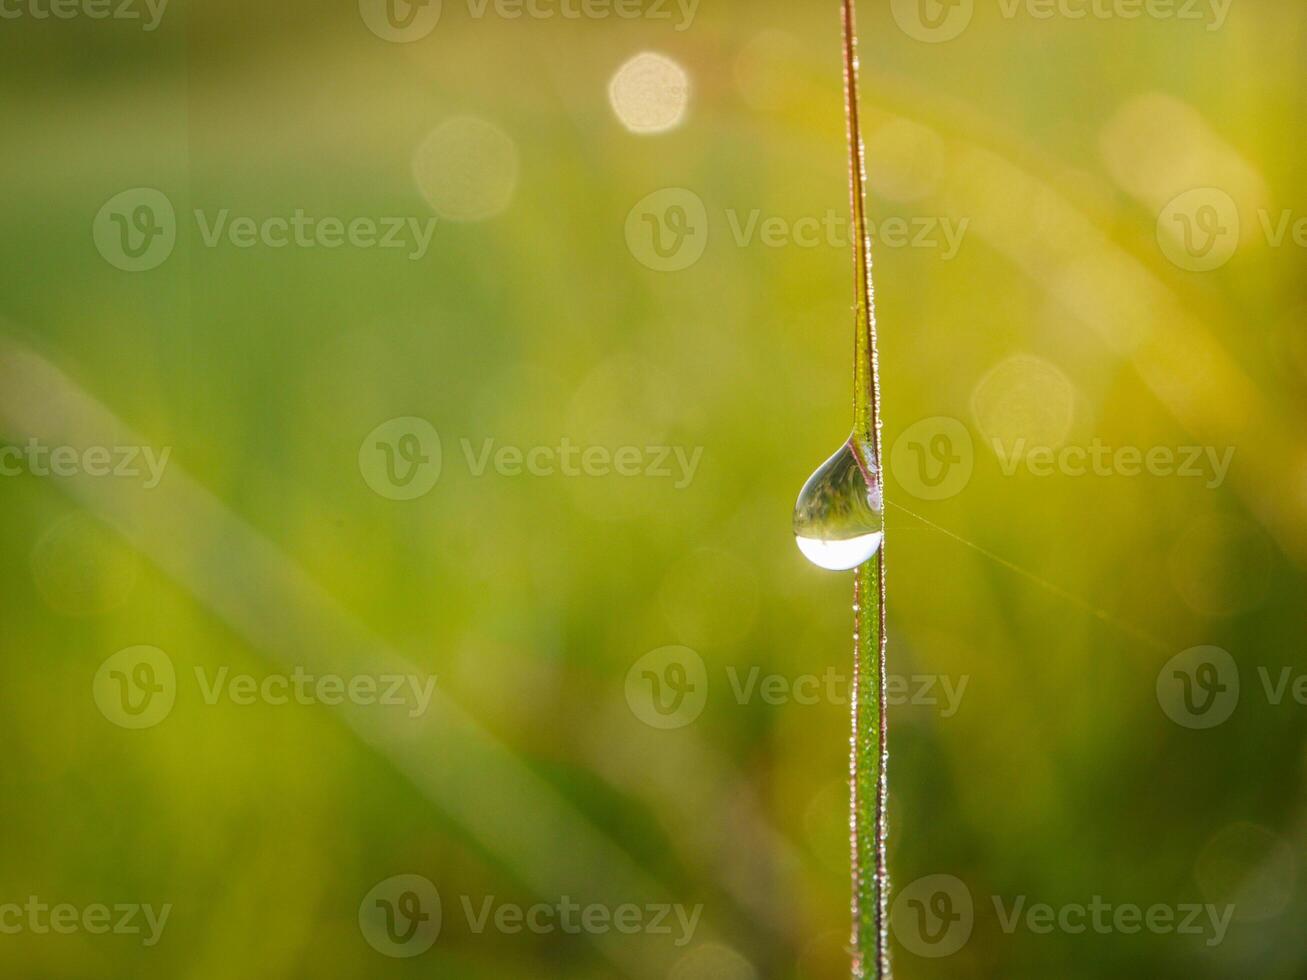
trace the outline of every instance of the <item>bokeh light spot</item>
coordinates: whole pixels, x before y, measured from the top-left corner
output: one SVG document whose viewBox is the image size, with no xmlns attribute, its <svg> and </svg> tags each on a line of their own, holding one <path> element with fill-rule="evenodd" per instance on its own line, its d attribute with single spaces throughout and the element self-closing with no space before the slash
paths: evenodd
<svg viewBox="0 0 1307 980">
<path fill-rule="evenodd" d="M 449 118 L 434 130 L 416 149 L 413 161 L 414 176 L 423 195 L 437 215 L 452 221 L 468 222 L 484 220 L 506 211 L 513 198 L 519 175 L 519 160 L 517 147 L 513 139 L 492 123 L 471 115 Z"/>
<path fill-rule="evenodd" d="M 620 121 L 632 132 L 646 134 L 666 132 L 681 124 L 688 107 L 690 84 L 688 74 L 680 65 L 665 56 L 645 51 L 625 63 L 614 75 L 609 88 L 610 102 Z"/>
<path fill-rule="evenodd" d="M 1059 448 L 1067 437 L 1074 417 L 1076 394 L 1073 384 L 1057 366 L 1040 357 L 1022 354 L 1010 357 L 992 368 L 975 387 L 972 396 L 972 407 L 976 422 L 986 441 L 993 448 L 1000 443 L 1004 453 L 1019 458 L 1033 448 Z"/>
<path fill-rule="evenodd" d="M 752 964 L 732 948 L 719 943 L 706 943 L 690 950 L 674 965 L 668 975 L 669 980 L 756 980 L 757 974 Z"/>
<path fill-rule="evenodd" d="M 1233 904 L 1235 908 L 1234 916 L 1238 921 L 1251 922 L 1264 921 L 1283 913 L 1294 895 L 1297 879 L 1297 858 L 1291 845 L 1270 830 L 1252 823 L 1240 822 L 1229 826 L 1214 835 L 1201 852 L 1195 866 L 1195 878 L 1206 899 L 1215 905 Z"/>
</svg>

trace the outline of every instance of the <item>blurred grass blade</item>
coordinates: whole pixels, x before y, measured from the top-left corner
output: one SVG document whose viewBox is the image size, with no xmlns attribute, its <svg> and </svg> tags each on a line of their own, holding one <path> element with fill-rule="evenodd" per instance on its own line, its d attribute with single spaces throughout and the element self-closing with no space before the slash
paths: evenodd
<svg viewBox="0 0 1307 980">
<path fill-rule="evenodd" d="M 86 509 L 110 525 L 262 653 L 285 668 L 302 667 L 315 675 L 418 674 L 420 670 L 341 606 L 278 549 L 174 463 L 159 486 L 144 495 L 137 486 L 79 476 L 61 482 Z M 447 695 L 436 688 L 426 714 L 397 723 L 347 701 L 336 709 L 347 725 L 532 891 L 548 901 L 565 896 L 584 905 L 663 904 L 670 900 L 631 858 Z M 44 358 L 7 337 L 0 337 L 0 420 L 11 434 L 55 445 L 143 445 L 148 443 Z M 626 976 L 664 978 L 680 951 L 644 931 L 634 936 L 588 931 L 587 936 Z M 710 940 L 712 929 L 701 919 L 695 940 Z"/>
</svg>

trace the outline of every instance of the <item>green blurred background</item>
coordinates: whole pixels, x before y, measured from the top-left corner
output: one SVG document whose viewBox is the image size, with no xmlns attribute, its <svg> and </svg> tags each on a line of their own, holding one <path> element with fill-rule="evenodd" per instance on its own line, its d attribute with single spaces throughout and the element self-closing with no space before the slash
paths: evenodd
<svg viewBox="0 0 1307 980">
<path fill-rule="evenodd" d="M 847 975 L 848 853 L 846 794 L 851 577 L 807 566 L 792 543 L 789 517 L 799 486 L 848 434 L 852 276 L 843 221 L 848 205 L 837 3 L 705 0 L 695 8 L 541 5 L 553 18 L 450 0 L 389 41 L 376 4 L 172 0 L 152 31 L 139 20 L 41 17 L 45 1 L 10 3 L 0 21 L 3 213 L 0 247 L 0 446 L 171 448 L 162 481 L 22 472 L 0 479 L 4 555 L 0 903 L 171 905 L 162 936 L 41 932 L 19 913 L 0 917 L 0 971 L 14 977 L 832 978 Z M 891 873 L 903 896 L 947 875 L 965 936 L 933 947 L 906 902 L 894 915 L 898 977 L 1307 977 L 1300 857 L 1307 840 L 1302 704 L 1307 498 L 1303 236 L 1304 10 L 1289 4 L 1099 6 L 911 3 L 862 4 L 862 83 L 876 248 L 886 455 L 889 669 L 901 686 L 891 713 Z M 207 702 L 199 681 L 234 674 L 434 674 L 435 700 L 416 717 L 396 706 Z M 406 218 L 432 230 L 428 249 L 206 244 L 216 216 L 289 219 L 298 209 L 315 219 Z M 1014 905 L 1086 906 L 1097 897 L 1113 906 L 1234 906 L 1224 935 L 1005 926 Z M 500 905 L 703 906 L 693 932 L 499 928 L 468 917 Z M 369 917 L 376 889 L 404 874 L 425 877 L 441 895 L 441 930 L 429 948 L 389 946 Z M 999 453 L 1000 446 L 1235 451 L 1227 472 L 1188 476 L 1119 456 L 1100 474 Z M 415 500 L 387 491 L 376 431 L 392 419 L 424 419 L 440 437 L 440 478 Z M 175 670 L 167 715 L 134 729 L 113 709 L 110 656 L 153 646 Z M 560 447 L 635 448 L 635 476 L 476 466 L 484 447 Z M 112 235 L 139 215 L 139 187 L 160 191 L 175 213 L 175 248 L 137 272 Z M 404 421 L 382 434 L 435 478 L 432 440 Z M 701 453 L 691 479 L 662 476 L 649 446 Z M 1182 668 L 1225 718 L 1185 709 Z M 664 715 L 652 681 L 688 696 Z"/>
</svg>

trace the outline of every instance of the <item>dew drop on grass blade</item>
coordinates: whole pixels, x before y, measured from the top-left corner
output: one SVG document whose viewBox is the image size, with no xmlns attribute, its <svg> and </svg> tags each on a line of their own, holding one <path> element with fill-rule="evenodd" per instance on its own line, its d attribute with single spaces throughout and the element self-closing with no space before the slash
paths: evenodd
<svg viewBox="0 0 1307 980">
<path fill-rule="evenodd" d="M 878 373 L 872 263 L 866 213 L 866 164 L 859 117 L 857 36 L 854 0 L 842 0 L 846 110 L 848 129 L 855 282 L 854 430 L 844 445 L 814 472 L 803 488 L 795 508 L 794 527 L 798 547 L 814 564 L 829 570 L 854 570 L 854 652 L 851 750 L 850 754 L 852 887 L 852 977 L 885 980 L 890 976 L 887 927 L 889 886 L 886 857 L 886 772 L 884 532 Z"/>
</svg>

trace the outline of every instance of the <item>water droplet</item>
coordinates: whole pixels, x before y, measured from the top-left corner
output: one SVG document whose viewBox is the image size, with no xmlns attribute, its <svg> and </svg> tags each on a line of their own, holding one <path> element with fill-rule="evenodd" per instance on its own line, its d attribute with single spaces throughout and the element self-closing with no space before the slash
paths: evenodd
<svg viewBox="0 0 1307 980">
<path fill-rule="evenodd" d="M 858 567 L 875 555 L 883 539 L 883 503 L 880 477 L 871 447 L 864 442 L 852 438 L 811 476 L 801 491 L 794 513 L 794 531 L 799 548 L 810 561 L 827 570 L 841 571 Z"/>
</svg>

